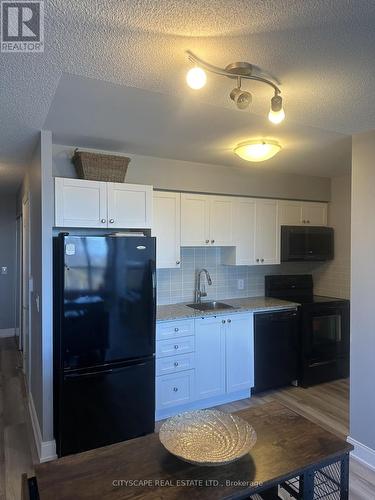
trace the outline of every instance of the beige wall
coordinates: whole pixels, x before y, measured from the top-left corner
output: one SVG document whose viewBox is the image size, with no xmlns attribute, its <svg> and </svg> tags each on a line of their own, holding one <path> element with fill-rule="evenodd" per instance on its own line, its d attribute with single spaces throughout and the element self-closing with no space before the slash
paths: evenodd
<svg viewBox="0 0 375 500">
<path fill-rule="evenodd" d="M 360 456 L 366 456 L 368 461 L 372 461 L 372 466 L 375 467 L 375 391 L 374 387 L 375 373 L 375 301 L 375 220 L 375 131 L 353 136 L 352 178 L 352 228 L 351 235 L 352 253 L 351 294 L 351 364 L 350 403 L 350 435 L 357 443 L 356 454 Z M 360 446 L 366 445 L 370 450 Z"/>
<path fill-rule="evenodd" d="M 260 167 L 253 167 L 237 169 L 228 166 L 205 164 L 137 155 L 129 155 L 131 159 L 126 180 L 131 183 L 150 184 L 159 189 L 241 195 L 276 198 L 297 199 L 320 201 L 330 201 L 330 179 L 326 178 L 280 173 L 268 171 L 266 163 Z M 53 145 L 53 176 L 75 177 L 75 171 L 71 161 L 75 147 L 69 146 Z"/>
<path fill-rule="evenodd" d="M 343 298 L 350 298 L 350 262 L 351 254 L 350 249 L 351 229 L 351 175 L 336 177 L 331 180 L 331 202 L 328 208 L 328 224 L 334 228 L 335 232 L 335 256 L 334 260 L 321 265 L 314 271 L 314 292 L 319 295 Z"/>
</svg>

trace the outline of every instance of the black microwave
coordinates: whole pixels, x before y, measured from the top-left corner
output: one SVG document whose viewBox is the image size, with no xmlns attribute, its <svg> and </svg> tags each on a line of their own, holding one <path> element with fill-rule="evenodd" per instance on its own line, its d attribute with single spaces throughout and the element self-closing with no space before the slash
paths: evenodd
<svg viewBox="0 0 375 500">
<path fill-rule="evenodd" d="M 281 226 L 281 262 L 302 261 L 323 261 L 332 260 L 334 256 L 334 233 L 333 228 L 327 227 L 307 226 Z"/>
</svg>

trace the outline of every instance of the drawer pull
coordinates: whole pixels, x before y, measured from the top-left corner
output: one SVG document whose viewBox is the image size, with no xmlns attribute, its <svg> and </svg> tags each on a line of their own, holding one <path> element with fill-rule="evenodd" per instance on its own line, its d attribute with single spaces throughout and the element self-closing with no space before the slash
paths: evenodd
<svg viewBox="0 0 375 500">
<path fill-rule="evenodd" d="M 226 322 L 226 320 L 223 319 L 222 322 L 224 325 Z"/>
<path fill-rule="evenodd" d="M 177 367 L 178 367 L 179 363 L 178 362 L 174 362 L 174 366 Z"/>
<path fill-rule="evenodd" d="M 179 328 L 177 327 L 173 329 L 175 330 L 173 331 L 178 332 L 179 330 Z"/>
<path fill-rule="evenodd" d="M 174 345 L 174 349 L 178 350 L 177 349 L 180 347 L 178 345 Z"/>
<path fill-rule="evenodd" d="M 178 392 L 178 388 L 176 387 L 174 387 L 173 390 L 174 392 Z"/>
</svg>

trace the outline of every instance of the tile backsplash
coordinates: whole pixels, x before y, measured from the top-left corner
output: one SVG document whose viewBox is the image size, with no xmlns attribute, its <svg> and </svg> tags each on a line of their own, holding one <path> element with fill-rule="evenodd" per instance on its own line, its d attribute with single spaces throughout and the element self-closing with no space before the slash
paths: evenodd
<svg viewBox="0 0 375 500">
<path fill-rule="evenodd" d="M 212 280 L 212 285 L 208 286 L 202 274 L 202 281 L 206 284 L 207 298 L 209 300 L 257 296 L 264 296 L 264 276 L 270 274 L 292 274 L 315 273 L 322 264 L 312 263 L 285 263 L 280 265 L 260 266 L 230 266 L 221 264 L 221 256 L 223 249 L 219 247 L 213 248 L 198 247 L 192 248 L 186 247 L 181 249 L 181 269 L 161 269 L 157 271 L 157 301 L 159 305 L 183 302 L 194 301 L 194 296 L 196 272 L 202 268 L 206 268 L 210 273 Z M 243 280 L 244 289 L 238 290 L 238 279 Z"/>
</svg>

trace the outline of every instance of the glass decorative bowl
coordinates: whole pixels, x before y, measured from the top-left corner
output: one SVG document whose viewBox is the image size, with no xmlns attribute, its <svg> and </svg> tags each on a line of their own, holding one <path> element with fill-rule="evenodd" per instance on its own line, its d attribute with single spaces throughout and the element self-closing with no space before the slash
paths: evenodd
<svg viewBox="0 0 375 500">
<path fill-rule="evenodd" d="M 256 432 L 250 424 L 238 416 L 216 410 L 207 409 L 192 411 L 180 414 L 170 418 L 160 427 L 159 438 L 164 447 L 172 454 L 185 461 L 199 465 L 215 466 L 231 463 L 245 456 L 255 444 L 257 439 Z"/>
</svg>

